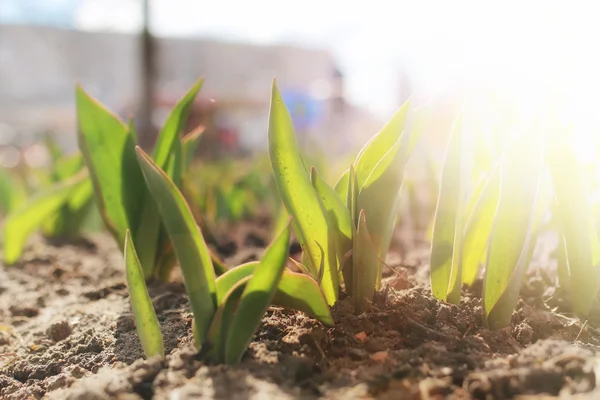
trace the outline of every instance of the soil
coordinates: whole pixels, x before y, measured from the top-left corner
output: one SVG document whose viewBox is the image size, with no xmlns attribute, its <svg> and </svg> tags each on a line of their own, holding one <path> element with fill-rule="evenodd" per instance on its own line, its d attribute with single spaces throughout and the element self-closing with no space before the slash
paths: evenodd
<svg viewBox="0 0 600 400">
<path fill-rule="evenodd" d="M 191 317 L 184 288 L 178 276 L 171 284 L 151 283 L 150 290 L 165 338 L 166 358 L 144 360 L 129 305 L 121 255 L 110 237 L 98 235 L 76 244 L 49 244 L 40 239 L 34 240 L 19 264 L 0 269 L 0 399 L 9 399 L 275 399 L 365 399 L 501 399 L 600 398 L 596 381 L 600 379 L 600 337 L 595 320 L 584 323 L 572 317 L 560 290 L 548 285 L 544 270 L 533 268 L 522 290 L 523 295 L 509 327 L 493 332 L 482 327 L 481 300 L 476 289 L 464 291 L 461 306 L 447 305 L 433 298 L 427 285 L 427 243 L 413 239 L 406 240 L 400 231 L 390 256 L 382 290 L 375 296 L 372 312 L 356 315 L 348 299 L 342 298 L 333 309 L 335 328 L 327 328 L 301 314 L 273 308 L 267 312 L 243 362 L 237 366 L 208 365 L 199 360 L 191 338 Z M 240 229 L 234 239 L 225 237 L 216 247 L 231 265 L 258 257 L 269 240 L 262 230 Z M 552 262 L 551 254 L 536 257 L 538 266 Z"/>
</svg>

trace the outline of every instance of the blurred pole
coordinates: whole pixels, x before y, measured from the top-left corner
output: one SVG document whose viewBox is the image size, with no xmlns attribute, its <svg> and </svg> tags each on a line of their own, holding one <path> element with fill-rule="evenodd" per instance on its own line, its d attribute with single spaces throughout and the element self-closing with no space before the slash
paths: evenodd
<svg viewBox="0 0 600 400">
<path fill-rule="evenodd" d="M 152 119 L 153 110 L 155 73 L 154 56 L 154 41 L 150 31 L 150 0 L 142 0 L 142 19 L 140 73 L 140 106 L 137 120 L 138 124 L 137 129 L 139 133 L 139 138 L 141 146 L 147 149 L 151 146 L 154 141 L 155 134 Z"/>
</svg>

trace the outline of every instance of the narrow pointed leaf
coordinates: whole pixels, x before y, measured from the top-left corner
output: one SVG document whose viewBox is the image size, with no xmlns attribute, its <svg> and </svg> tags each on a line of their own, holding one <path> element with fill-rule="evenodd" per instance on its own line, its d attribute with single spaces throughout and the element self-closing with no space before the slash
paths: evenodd
<svg viewBox="0 0 600 400">
<path fill-rule="evenodd" d="M 406 101 L 387 124 L 383 127 L 381 131 L 370 140 L 363 148 L 360 152 L 354 164 L 356 169 L 358 189 L 362 188 L 373 169 L 377 165 L 384 154 L 398 141 L 404 130 L 408 117 L 408 113 L 410 109 L 410 101 Z"/>
<path fill-rule="evenodd" d="M 589 199 L 590 193 L 580 166 L 572 147 L 561 133 L 555 132 L 550 135 L 547 151 L 547 162 L 550 170 L 558 204 L 555 209 L 557 213 L 559 228 L 564 239 L 570 280 L 570 297 L 574 310 L 581 316 L 587 316 L 600 288 L 600 244 L 597 231 L 593 221 L 593 212 Z"/>
<path fill-rule="evenodd" d="M 489 243 L 489 239 L 499 199 L 501 178 L 500 168 L 498 165 L 492 172 L 481 189 L 476 192 L 476 199 L 470 207 L 471 211 L 468 216 L 464 231 L 462 255 L 462 272 L 463 282 L 470 287 L 475 281 L 479 271 L 480 263 L 483 258 Z"/>
<path fill-rule="evenodd" d="M 374 166 L 359 192 L 356 201 L 356 208 L 364 210 L 367 220 L 367 227 L 380 259 L 385 260 L 390 244 L 400 205 L 400 189 L 402 185 L 406 166 L 412 150 L 411 142 L 415 139 L 405 132 L 391 147 L 388 151 L 381 156 L 379 162 Z M 381 273 L 381 264 L 378 268 L 377 288 L 379 288 Z"/>
<path fill-rule="evenodd" d="M 165 170 L 167 166 L 168 160 L 173 150 L 175 143 L 178 142 L 180 132 L 184 127 L 188 116 L 195 99 L 203 83 L 202 77 L 177 103 L 168 117 L 158 137 L 154 150 L 152 158 L 161 169 Z"/>
<path fill-rule="evenodd" d="M 94 185 L 94 191 L 100 212 L 107 227 L 116 240 L 120 243 L 120 248 L 124 243 L 124 235 L 127 228 L 135 229 L 139 226 L 143 205 L 145 189 L 143 177 L 135 156 L 135 139 L 121 121 L 107 110 L 78 86 L 76 94 L 78 125 L 78 142 L 91 178 Z"/>
<path fill-rule="evenodd" d="M 538 205 L 542 170 L 542 153 L 540 143 L 534 140 L 535 136 L 525 134 L 514 142 L 505 155 L 502 164 L 500 197 L 492 229 L 485 272 L 483 294 L 484 320 L 487 327 L 491 329 L 503 328 L 510 323 L 512 313 L 517 303 L 521 282 L 529 263 L 534 243 L 534 234 L 536 221 L 540 213 Z"/>
<path fill-rule="evenodd" d="M 321 252 L 316 243 L 320 243 L 324 247 L 326 256 L 324 277 L 322 283 L 322 288 L 329 304 L 334 304 L 338 295 L 338 278 L 334 243 L 330 244 L 329 229 L 326 216 L 318 196 L 303 165 L 294 132 L 291 118 L 274 81 L 272 91 L 271 107 L 269 121 L 269 148 L 271 161 L 279 192 L 288 212 L 293 218 L 295 231 L 305 254 L 303 259 L 316 277 L 316 268 L 321 264 Z"/>
<path fill-rule="evenodd" d="M 159 323 L 151 300 L 146 287 L 144 274 L 136 254 L 135 248 L 128 229 L 126 234 L 124 254 L 126 267 L 126 276 L 129 293 L 130 303 L 133 311 L 136 327 L 144 353 L 147 359 L 154 356 L 164 356 L 164 345 Z"/>
<path fill-rule="evenodd" d="M 224 362 L 226 355 L 228 334 L 242 295 L 247 285 L 251 278 L 251 275 L 248 275 L 233 283 L 233 284 L 225 294 L 214 315 L 214 317 L 208 333 L 211 348 L 210 353 L 218 362 Z"/>
<path fill-rule="evenodd" d="M 216 298 L 215 275 L 209 251 L 204 239 L 182 194 L 166 174 L 138 146 L 137 151 L 138 159 L 149 189 L 158 206 L 159 211 L 166 229 L 172 242 L 181 267 L 196 326 L 196 345 L 202 344 L 206 338 L 216 306 Z"/>
<path fill-rule="evenodd" d="M 342 174 L 336 183 L 335 187 L 334 188 L 339 197 L 344 200 L 347 198 L 348 188 L 348 182 L 350 170 L 348 169 Z"/>
<path fill-rule="evenodd" d="M 311 171 L 311 181 L 317 193 L 320 197 L 327 214 L 327 219 L 334 231 L 338 263 L 347 252 L 352 249 L 352 222 L 349 211 L 344 202 L 338 195 L 333 188 L 327 184 L 318 172 L 314 166 Z"/>
<path fill-rule="evenodd" d="M 230 329 L 225 333 L 227 338 L 225 360 L 226 364 L 233 364 L 240 361 L 261 321 L 262 317 L 272 301 L 286 264 L 290 235 L 289 225 L 283 231 L 267 249 L 259 264 L 255 268 L 252 276 L 247 284 L 241 297 L 239 306 L 232 319 Z"/>
<path fill-rule="evenodd" d="M 191 132 L 187 134 L 182 138 L 181 143 L 182 147 L 183 167 L 183 171 L 187 172 L 193 160 L 201 138 L 205 128 L 204 126 L 199 126 Z"/>
<path fill-rule="evenodd" d="M 359 312 L 363 312 L 368 310 L 372 301 L 376 286 L 376 282 L 378 277 L 378 268 L 379 260 L 376 247 L 372 240 L 368 230 L 364 211 L 361 210 L 358 220 L 358 226 L 354 235 L 353 256 L 353 277 L 352 281 L 354 285 L 352 293 L 355 309 Z"/>
<path fill-rule="evenodd" d="M 431 249 L 431 259 L 430 263 L 432 292 L 434 296 L 444 301 L 456 304 L 460 302 L 462 251 L 462 238 L 464 223 L 464 205 L 465 171 L 464 160 L 466 156 L 463 143 L 464 139 L 461 119 L 459 116 L 455 122 L 449 139 L 443 166 L 441 182 L 436 211 Z"/>
</svg>

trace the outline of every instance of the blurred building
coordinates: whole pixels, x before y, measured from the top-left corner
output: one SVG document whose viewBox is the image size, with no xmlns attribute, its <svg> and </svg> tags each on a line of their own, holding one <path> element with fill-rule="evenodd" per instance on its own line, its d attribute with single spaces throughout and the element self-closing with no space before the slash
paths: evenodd
<svg viewBox="0 0 600 400">
<path fill-rule="evenodd" d="M 235 134 L 241 145 L 248 149 L 265 148 L 267 124 L 272 79 L 277 76 L 277 82 L 290 109 L 301 136 L 308 141 L 327 142 L 330 137 L 352 137 L 357 130 L 362 130 L 359 121 L 372 121 L 369 115 L 344 102 L 342 76 L 336 69 L 333 57 L 326 51 L 285 45 L 263 46 L 225 42 L 217 40 L 156 38 L 155 125 L 161 125 L 169 109 L 200 76 L 206 77 L 191 124 L 202 123 L 219 130 Z M 136 113 L 141 85 L 140 78 L 140 41 L 138 36 L 131 34 L 88 32 L 37 26 L 0 25 L 0 124 L 6 132 L 11 129 L 25 143 L 44 131 L 58 132 L 60 140 L 67 149 L 75 148 L 75 118 L 74 87 L 77 82 L 124 119 Z"/>
</svg>

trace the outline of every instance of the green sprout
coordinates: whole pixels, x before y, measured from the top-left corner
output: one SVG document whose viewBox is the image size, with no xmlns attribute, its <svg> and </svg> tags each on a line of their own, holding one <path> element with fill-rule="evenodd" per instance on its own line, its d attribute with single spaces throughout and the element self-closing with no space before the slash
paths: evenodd
<svg viewBox="0 0 600 400">
<path fill-rule="evenodd" d="M 442 300 L 456 304 L 460 302 L 462 284 L 473 286 L 483 266 L 483 300 L 484 322 L 489 329 L 498 329 L 509 325 L 517 302 L 522 280 L 529 266 L 538 236 L 545 230 L 554 230 L 559 234 L 558 263 L 559 283 L 571 292 L 571 304 L 575 312 L 582 317 L 588 316 L 600 290 L 600 242 L 594 221 L 594 212 L 590 198 L 589 183 L 586 179 L 567 136 L 554 126 L 540 129 L 544 135 L 528 129 L 507 143 L 495 165 L 490 163 L 486 179 L 475 183 L 468 167 L 474 156 L 464 144 L 473 138 L 463 132 L 462 120 L 458 119 L 450 136 L 443 167 L 431 247 L 431 281 L 433 295 Z M 469 182 L 474 188 L 467 199 Z M 543 217 L 550 212 L 550 221 L 545 222 Z"/>
<path fill-rule="evenodd" d="M 405 103 L 386 126 L 362 149 L 355 161 L 339 180 L 334 188 L 328 185 L 313 166 L 309 174 L 305 168 L 296 139 L 290 115 L 274 81 L 272 91 L 269 125 L 269 147 L 272 166 L 280 195 L 287 211 L 293 218 L 293 227 L 303 249 L 302 266 L 314 277 L 322 277 L 319 284 L 330 306 L 337 302 L 339 287 L 342 281 L 347 292 L 353 297 L 356 311 L 364 311 L 369 307 L 375 290 L 379 289 L 381 278 L 381 265 L 387 254 L 399 208 L 400 192 L 406 164 L 419 136 L 420 128 L 407 133 L 405 126 L 408 118 L 410 103 Z"/>
<path fill-rule="evenodd" d="M 167 280 L 176 260 L 168 235 L 161 221 L 157 206 L 146 186 L 136 155 L 137 138 L 133 124 L 125 124 L 79 87 L 76 92 L 79 132 L 78 137 L 79 145 L 93 184 L 95 198 L 104 223 L 121 248 L 124 248 L 125 232 L 129 230 L 133 241 L 140 250 L 138 254 L 146 279 L 157 277 Z M 159 135 L 153 151 L 152 156 L 158 166 L 167 172 L 172 181 L 180 188 L 184 185 L 184 180 L 200 137 L 201 130 L 195 130 L 185 135 L 180 135 L 190 110 L 203 81 L 199 80 L 179 101 L 169 115 Z"/>
<path fill-rule="evenodd" d="M 260 261 L 248 263 L 228 270 L 216 278 L 213 262 L 201 232 L 181 191 L 165 171 L 138 147 L 137 156 L 147 186 L 157 205 L 158 211 L 174 247 L 182 272 L 193 315 L 193 326 L 195 342 L 202 352 L 215 361 L 232 364 L 240 361 L 259 324 L 264 313 L 271 304 L 304 312 L 327 325 L 333 325 L 329 309 L 317 282 L 308 275 L 295 273 L 285 268 L 287 259 L 290 233 L 288 220 L 287 225 L 267 249 Z M 125 260 L 131 302 L 140 339 L 147 357 L 164 354 L 159 325 L 146 288 L 141 265 L 135 251 L 144 250 L 126 233 Z"/>
<path fill-rule="evenodd" d="M 44 236 L 48 238 L 54 238 L 73 239 L 79 235 L 93 208 L 93 193 L 91 184 L 80 154 L 66 156 L 54 149 L 51 153 L 53 157 L 53 164 L 49 173 L 37 171 L 37 175 L 41 182 L 40 186 L 30 198 L 16 206 L 16 200 L 25 195 L 16 188 L 9 188 L 4 196 L 12 193 L 10 200 L 10 211 L 7 213 L 3 228 L 4 234 L 4 263 L 11 264 L 17 262 L 21 256 L 27 239 L 36 229 L 41 228 Z"/>
</svg>

